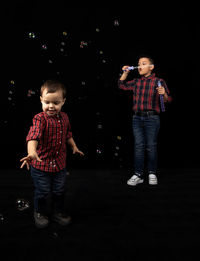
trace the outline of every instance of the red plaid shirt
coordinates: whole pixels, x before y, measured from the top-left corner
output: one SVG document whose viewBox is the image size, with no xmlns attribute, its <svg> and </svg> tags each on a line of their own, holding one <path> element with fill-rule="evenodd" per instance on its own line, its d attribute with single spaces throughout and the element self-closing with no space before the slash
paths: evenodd
<svg viewBox="0 0 200 261">
<path fill-rule="evenodd" d="M 37 152 L 42 162 L 36 160 L 32 160 L 31 164 L 34 168 L 49 172 L 57 172 L 61 170 L 66 167 L 66 140 L 72 137 L 71 126 L 67 114 L 63 112 L 61 112 L 57 115 L 52 116 L 48 116 L 44 111 L 34 116 L 33 120 L 33 124 L 30 128 L 29 132 L 26 138 L 26 141 L 33 140 L 38 140 Z"/>
<path fill-rule="evenodd" d="M 156 113 L 160 113 L 160 102 L 159 95 L 156 89 L 158 86 L 158 81 L 160 81 L 162 86 L 164 87 L 166 92 L 168 96 L 168 102 L 172 101 L 171 100 L 171 97 L 167 86 L 165 81 L 163 79 L 155 77 L 155 74 L 153 74 L 147 77 L 135 78 L 131 81 L 123 81 L 119 80 L 118 83 L 120 89 L 125 90 L 132 90 L 133 92 L 133 111 L 137 112 L 144 111 L 152 110 L 158 112 Z"/>
</svg>

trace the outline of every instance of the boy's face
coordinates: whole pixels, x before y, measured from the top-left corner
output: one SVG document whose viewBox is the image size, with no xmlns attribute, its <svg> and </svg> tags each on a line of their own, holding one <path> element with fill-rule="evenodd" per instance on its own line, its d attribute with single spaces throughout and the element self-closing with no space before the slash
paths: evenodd
<svg viewBox="0 0 200 261">
<path fill-rule="evenodd" d="M 144 57 L 145 58 L 140 58 L 138 62 L 138 66 L 139 66 L 138 70 L 139 74 L 143 76 L 147 76 L 151 75 L 153 68 L 154 70 L 154 65 L 151 63 L 149 59 Z"/>
<path fill-rule="evenodd" d="M 42 108 L 44 112 L 51 116 L 58 114 L 61 110 L 61 109 L 64 104 L 66 99 L 63 98 L 63 94 L 62 90 L 59 90 L 53 93 L 48 93 L 48 89 L 46 88 L 45 88 L 42 94 L 42 96 L 40 96 L 40 100 L 42 104 Z"/>
</svg>

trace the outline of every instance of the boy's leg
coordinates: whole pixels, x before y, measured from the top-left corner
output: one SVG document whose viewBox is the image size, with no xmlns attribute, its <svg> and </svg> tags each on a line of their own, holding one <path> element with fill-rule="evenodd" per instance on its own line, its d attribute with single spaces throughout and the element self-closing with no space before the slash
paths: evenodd
<svg viewBox="0 0 200 261">
<path fill-rule="evenodd" d="M 31 168 L 31 174 L 34 184 L 35 188 L 34 193 L 34 216 L 37 228 L 38 227 L 46 227 L 44 226 L 48 225 L 48 220 L 45 216 L 45 215 L 47 212 L 47 198 L 50 192 L 51 184 L 51 182 L 49 174 L 45 172 L 39 170 L 32 167 Z"/>
<path fill-rule="evenodd" d="M 144 133 L 143 118 L 139 116 L 133 116 L 133 122 L 132 122 L 134 141 L 134 173 L 133 175 L 127 182 L 128 185 L 135 186 L 138 184 L 143 183 L 143 178 L 144 158 L 144 150 L 145 146 L 144 137 Z"/>
<path fill-rule="evenodd" d="M 141 178 L 142 178 L 143 174 L 144 162 L 145 141 L 144 132 L 144 124 L 143 117 L 138 116 L 134 115 L 133 118 L 133 124 L 132 122 L 134 141 L 134 173 Z"/>
<path fill-rule="evenodd" d="M 70 223 L 71 222 L 71 218 L 68 216 L 64 215 L 65 211 L 65 193 L 66 175 L 66 169 L 64 169 L 59 172 L 55 173 L 53 173 L 52 180 L 53 181 L 52 184 L 52 195 L 53 213 L 53 220 L 57 222 L 61 225 L 66 225 Z"/>
<path fill-rule="evenodd" d="M 146 142 L 147 158 L 148 170 L 149 176 L 153 177 L 152 178 L 152 182 L 157 184 L 156 177 L 154 177 L 157 173 L 157 139 L 160 127 L 160 120 L 159 115 L 154 115 L 146 118 L 145 125 L 145 134 Z M 155 181 L 153 182 L 153 178 Z"/>
</svg>

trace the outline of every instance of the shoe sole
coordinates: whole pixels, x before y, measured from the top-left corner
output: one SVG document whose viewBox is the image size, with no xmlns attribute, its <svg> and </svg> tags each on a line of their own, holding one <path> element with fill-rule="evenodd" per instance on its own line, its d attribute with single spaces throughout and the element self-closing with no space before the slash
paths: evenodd
<svg viewBox="0 0 200 261">
<path fill-rule="evenodd" d="M 156 182 L 149 182 L 149 185 L 157 185 L 158 183 L 159 182 L 154 183 Z"/>
<path fill-rule="evenodd" d="M 46 228 L 49 224 L 49 221 L 47 224 L 43 225 L 39 224 L 35 222 L 35 226 L 40 229 Z"/>
<path fill-rule="evenodd" d="M 135 186 L 139 184 L 143 183 L 144 180 L 141 180 L 139 181 L 135 184 L 134 184 L 127 182 L 127 184 L 131 186 Z"/>
<path fill-rule="evenodd" d="M 72 219 L 70 217 L 69 220 L 67 222 L 63 222 L 59 220 L 55 219 L 57 218 L 52 218 L 52 221 L 57 223 L 62 226 L 66 226 L 72 223 Z"/>
</svg>

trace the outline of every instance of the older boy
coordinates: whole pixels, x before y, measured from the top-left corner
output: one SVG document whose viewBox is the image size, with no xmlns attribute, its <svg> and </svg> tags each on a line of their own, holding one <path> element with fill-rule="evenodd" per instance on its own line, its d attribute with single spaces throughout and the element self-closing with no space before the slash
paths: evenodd
<svg viewBox="0 0 200 261">
<path fill-rule="evenodd" d="M 43 228 L 49 224 L 49 220 L 46 215 L 47 202 L 47 198 L 50 192 L 52 195 L 53 211 L 53 215 L 52 219 L 62 225 L 66 225 L 72 221 L 70 217 L 64 215 L 64 198 L 66 174 L 66 143 L 70 145 L 74 154 L 85 155 L 77 147 L 72 136 L 71 128 L 67 114 L 61 111 L 66 99 L 66 90 L 64 85 L 57 81 L 47 80 L 41 87 L 41 95 L 40 100 L 42 104 L 43 112 L 40 113 L 34 116 L 32 125 L 26 138 L 28 155 L 20 160 L 22 162 L 21 169 L 26 165 L 28 169 L 31 164 L 31 176 L 32 176 L 35 188 L 34 199 L 34 216 L 36 227 Z"/>
<path fill-rule="evenodd" d="M 135 78 L 131 81 L 125 81 L 130 71 L 128 68 L 130 66 L 122 66 L 123 73 L 120 78 L 118 82 L 119 88 L 123 90 L 133 90 L 133 119 L 132 123 L 134 139 L 134 174 L 127 182 L 128 185 L 134 186 L 143 182 L 144 155 L 145 153 L 145 148 L 147 152 L 147 165 L 150 185 L 155 185 L 158 183 L 157 176 L 157 138 L 160 126 L 160 120 L 159 116 L 160 112 L 160 95 L 163 95 L 164 99 L 164 102 L 170 102 L 171 100 L 167 86 L 164 80 L 156 77 L 152 72 L 154 68 L 154 63 L 151 57 L 147 56 L 140 56 L 138 63 L 138 71 L 141 77 L 139 78 Z M 161 86 L 157 86 L 160 80 Z"/>
</svg>

